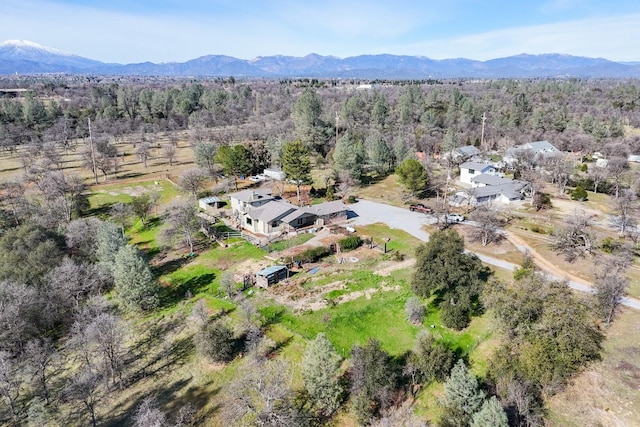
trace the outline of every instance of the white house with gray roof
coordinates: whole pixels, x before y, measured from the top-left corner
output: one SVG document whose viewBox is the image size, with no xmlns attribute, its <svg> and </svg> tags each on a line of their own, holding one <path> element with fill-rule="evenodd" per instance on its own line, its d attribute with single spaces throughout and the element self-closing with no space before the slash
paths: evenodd
<svg viewBox="0 0 640 427">
<path fill-rule="evenodd" d="M 558 155 L 562 152 L 548 141 L 544 140 L 545 141 L 537 141 L 523 144 L 507 149 L 503 157 L 503 160 L 506 164 L 511 165 L 518 161 L 519 156 L 519 152 L 527 151 L 532 153 L 534 161 L 539 161 L 543 158 L 554 155 Z"/>
<path fill-rule="evenodd" d="M 465 162 L 459 166 L 460 172 L 460 182 L 467 184 L 472 184 L 472 180 L 473 178 L 482 174 L 493 173 L 497 171 L 496 167 L 490 164 L 481 163 L 475 162 Z"/>
</svg>

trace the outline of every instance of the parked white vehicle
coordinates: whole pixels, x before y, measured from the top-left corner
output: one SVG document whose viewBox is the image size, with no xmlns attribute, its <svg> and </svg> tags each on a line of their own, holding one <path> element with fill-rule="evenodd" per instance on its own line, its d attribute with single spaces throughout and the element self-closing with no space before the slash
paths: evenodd
<svg viewBox="0 0 640 427">
<path fill-rule="evenodd" d="M 455 214 L 447 214 L 445 217 L 446 222 L 449 223 L 454 223 L 461 222 L 465 220 L 465 218 L 463 215 L 457 214 L 453 213 Z"/>
</svg>

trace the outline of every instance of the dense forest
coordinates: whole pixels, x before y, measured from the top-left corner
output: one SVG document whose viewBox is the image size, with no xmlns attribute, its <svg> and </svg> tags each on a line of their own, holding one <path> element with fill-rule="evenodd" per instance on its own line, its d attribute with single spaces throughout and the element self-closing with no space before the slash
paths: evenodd
<svg viewBox="0 0 640 427">
<path fill-rule="evenodd" d="M 559 391 L 590 362 L 600 359 L 604 328 L 616 314 L 589 296 L 574 294 L 565 283 L 545 278 L 527 259 L 508 281 L 495 278 L 476 256 L 465 252 L 463 239 L 452 230 L 436 232 L 415 250 L 416 267 L 402 284 L 401 309 L 411 327 L 420 327 L 429 310 L 436 310 L 443 325 L 453 331 L 465 330 L 473 319 L 491 311 L 499 343 L 482 372 L 471 371 L 468 350 L 451 346 L 425 328 L 416 333 L 412 349 L 393 355 L 375 337 L 341 350 L 322 332 L 304 337 L 294 357 L 275 357 L 284 345 L 271 327 L 284 313 L 236 289 L 233 277 L 220 269 L 215 307 L 198 298 L 198 281 L 172 288 L 158 279 L 169 270 L 178 270 L 190 261 L 182 257 L 158 266 L 150 260 L 181 245 L 191 254 L 219 248 L 208 239 L 190 197 L 199 195 L 207 181 L 217 189 L 219 178 L 257 174 L 271 165 L 291 170 L 292 162 L 304 169 L 300 183 L 310 167 L 336 170 L 322 196 L 338 191 L 347 196 L 349 188 L 410 167 L 414 152 L 422 151 L 432 160 L 459 146 L 473 145 L 490 154 L 530 141 L 547 140 L 584 160 L 599 151 L 611 159 L 622 159 L 640 153 L 640 95 L 637 81 L 583 79 L 402 81 L 179 79 L 125 78 L 94 76 L 1 77 L 0 88 L 25 90 L 0 92 L 0 145 L 4 158 L 20 158 L 20 178 L 3 179 L 0 202 L 0 421 L 16 425 L 202 425 L 214 419 L 222 425 L 292 426 L 338 424 L 346 418 L 364 425 L 426 425 L 424 414 L 414 414 L 410 404 L 431 384 L 445 384 L 436 419 L 444 426 L 545 425 L 544 401 Z M 182 200 L 164 200 L 155 192 L 132 196 L 131 201 L 92 206 L 90 184 L 117 179 L 125 145 L 146 169 L 151 150 L 172 166 L 179 141 L 189 143 L 198 169 L 183 171 L 178 184 Z M 216 391 L 194 388 L 178 399 L 161 378 L 194 358 L 229 368 Z M 591 191 L 606 191 L 622 201 L 631 182 L 611 172 L 601 177 L 585 173 L 578 184 Z M 156 230 L 162 248 L 144 252 L 132 239 L 132 231 Z M 65 170 L 64 155 L 81 152 L 82 167 L 92 175 L 90 181 Z M 543 178 L 560 187 L 570 183 L 564 163 Z M 119 397 L 127 400 L 109 414 L 102 408 Z M 439 179 L 430 171 L 412 193 Z M 130 392 L 150 380 L 155 393 Z M 567 258 L 575 257 L 575 247 L 557 244 Z M 514 171 L 526 179 L 525 169 Z M 309 164 L 295 163 L 304 156 Z"/>
</svg>

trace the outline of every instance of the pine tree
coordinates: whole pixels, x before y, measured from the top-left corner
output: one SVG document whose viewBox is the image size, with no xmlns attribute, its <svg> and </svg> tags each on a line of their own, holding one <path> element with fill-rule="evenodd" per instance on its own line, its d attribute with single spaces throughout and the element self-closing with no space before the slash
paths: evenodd
<svg viewBox="0 0 640 427">
<path fill-rule="evenodd" d="M 309 345 L 304 353 L 302 365 L 302 372 L 306 388 L 313 403 L 320 411 L 323 415 L 327 416 L 333 413 L 340 405 L 340 401 L 343 390 L 339 380 L 340 372 L 341 358 L 336 352 L 332 344 L 324 333 L 319 333 L 314 340 Z"/>
<path fill-rule="evenodd" d="M 126 240 L 122 235 L 116 224 L 106 221 L 100 223 L 97 228 L 96 241 L 96 256 L 99 262 L 106 265 L 112 269 L 115 257 L 119 250 L 127 244 Z"/>
<path fill-rule="evenodd" d="M 282 168 L 288 179 L 293 180 L 296 184 L 298 201 L 300 201 L 300 185 L 311 181 L 310 173 L 311 169 L 309 153 L 308 149 L 303 144 L 300 140 L 296 140 L 287 143 L 282 146 L 282 153 L 281 160 Z"/>
<path fill-rule="evenodd" d="M 473 415 L 471 426 L 474 427 L 507 427 L 509 426 L 507 415 L 495 396 L 492 396 L 483 403 L 481 409 Z"/>
<path fill-rule="evenodd" d="M 485 398 L 485 393 L 479 387 L 477 379 L 468 369 L 463 360 L 460 359 L 453 368 L 449 378 L 445 384 L 444 410 L 442 421 L 442 426 L 470 426 L 473 415 L 480 410 Z"/>
<path fill-rule="evenodd" d="M 134 246 L 126 245 L 120 249 L 116 255 L 113 269 L 115 288 L 119 298 L 126 307 L 147 310 L 157 307 L 159 300 L 159 287 L 153 277 L 148 265 L 139 252 Z"/>
</svg>

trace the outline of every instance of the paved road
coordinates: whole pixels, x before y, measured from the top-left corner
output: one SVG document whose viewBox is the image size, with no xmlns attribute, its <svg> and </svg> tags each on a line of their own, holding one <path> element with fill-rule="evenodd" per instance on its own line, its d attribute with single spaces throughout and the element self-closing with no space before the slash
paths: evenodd
<svg viewBox="0 0 640 427">
<path fill-rule="evenodd" d="M 410 210 L 406 208 L 400 208 L 382 203 L 365 200 L 359 200 L 358 202 L 349 206 L 355 215 L 351 220 L 353 225 L 367 225 L 377 223 L 386 223 L 389 227 L 403 230 L 423 241 L 429 241 L 429 234 L 422 229 L 422 225 L 433 224 L 437 221 L 433 216 L 421 213 L 408 211 Z M 482 254 L 476 254 L 485 264 L 488 264 L 509 270 L 513 270 L 518 267 L 517 265 L 495 258 Z M 568 285 L 572 288 L 584 292 L 593 292 L 592 287 L 551 274 L 545 271 L 548 276 L 555 280 L 567 280 Z M 623 300 L 622 304 L 635 309 L 640 310 L 640 300 L 629 297 Z M 522 251 L 529 249 L 526 247 L 517 247 Z"/>
</svg>

